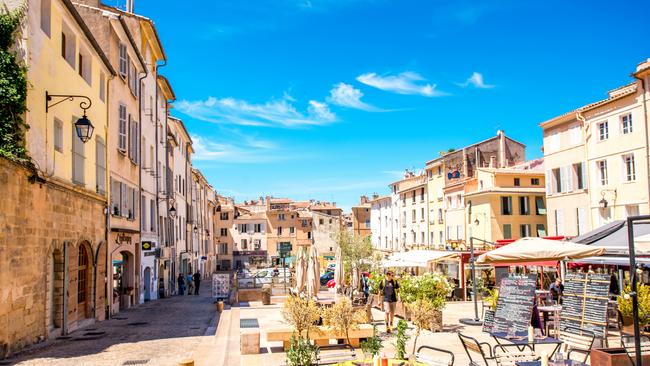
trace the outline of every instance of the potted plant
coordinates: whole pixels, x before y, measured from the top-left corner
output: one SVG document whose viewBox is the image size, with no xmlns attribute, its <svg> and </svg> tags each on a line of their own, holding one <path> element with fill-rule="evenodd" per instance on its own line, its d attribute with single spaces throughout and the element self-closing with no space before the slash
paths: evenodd
<svg viewBox="0 0 650 366">
<path fill-rule="evenodd" d="M 408 327 L 408 323 L 404 320 L 400 319 L 397 324 L 397 331 L 395 341 L 395 349 L 396 351 L 395 358 L 399 360 L 406 360 L 406 343 L 410 337 L 406 335 L 406 331 Z"/>
<path fill-rule="evenodd" d="M 320 310 L 314 301 L 310 299 L 305 299 L 295 296 L 291 296 L 286 299 L 282 312 L 282 315 L 286 322 L 292 326 L 299 339 L 303 337 L 309 341 L 309 332 L 316 328 L 316 324 L 320 319 Z"/>
<path fill-rule="evenodd" d="M 420 276 L 411 276 L 403 278 L 400 283 L 400 294 L 402 302 L 406 304 L 412 304 L 419 300 L 426 300 L 430 302 L 436 313 L 434 319 L 436 322 L 430 329 L 434 331 L 442 329 L 442 310 L 445 306 L 447 296 L 453 291 L 453 287 L 444 275 L 437 273 L 427 273 Z"/>
<path fill-rule="evenodd" d="M 351 344 L 349 337 L 349 331 L 357 329 L 359 324 L 364 323 L 365 317 L 365 311 L 361 310 L 355 310 L 352 305 L 349 299 L 344 298 L 330 307 L 323 310 L 323 321 L 324 325 L 329 326 L 333 329 L 340 335 L 344 335 L 347 343 Z"/>
<path fill-rule="evenodd" d="M 292 366 L 311 366 L 316 364 L 315 358 L 316 352 L 316 347 L 310 343 L 308 339 L 305 339 L 301 337 L 296 337 L 295 335 L 291 337 L 290 343 L 290 347 L 286 353 L 286 361 L 287 365 Z"/>
<path fill-rule="evenodd" d="M 630 287 L 629 285 L 624 288 L 623 292 L 617 299 L 619 312 L 621 312 L 623 325 L 623 331 L 630 334 L 633 333 L 632 325 L 633 321 L 632 308 L 632 299 L 630 295 Z M 638 309 L 639 307 L 638 315 L 640 327 L 643 328 L 650 324 L 650 287 L 643 284 L 638 284 L 637 289 Z"/>
<path fill-rule="evenodd" d="M 364 355 L 364 359 L 372 359 L 374 355 L 378 355 L 382 347 L 382 342 L 381 338 L 377 336 L 377 331 L 376 326 L 373 326 L 373 336 L 368 338 L 360 343 L 360 346 Z"/>
<path fill-rule="evenodd" d="M 369 296 L 368 303 L 375 306 L 381 306 L 381 301 L 383 300 L 380 295 L 379 289 L 384 278 L 383 274 L 377 270 L 373 270 L 369 275 L 368 281 L 369 289 Z"/>
<path fill-rule="evenodd" d="M 441 312 L 434 306 L 432 302 L 427 299 L 418 299 L 413 303 L 408 305 L 411 313 L 411 320 L 416 329 L 411 355 L 415 354 L 418 338 L 420 335 L 422 329 L 428 329 L 434 331 L 440 331 L 443 329 L 434 329 L 437 325 L 438 322 L 442 323 L 442 320 L 436 318 L 441 316 Z"/>
</svg>

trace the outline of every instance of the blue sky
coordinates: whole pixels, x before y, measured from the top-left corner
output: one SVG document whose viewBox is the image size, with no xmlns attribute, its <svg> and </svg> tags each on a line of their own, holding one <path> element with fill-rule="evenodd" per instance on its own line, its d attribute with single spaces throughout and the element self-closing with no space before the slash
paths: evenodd
<svg viewBox="0 0 650 366">
<path fill-rule="evenodd" d="M 419 169 L 442 150 L 467 144 L 493 136 L 501 128 L 509 136 L 527 145 L 527 158 L 539 158 L 542 141 L 538 123 L 574 108 L 604 98 L 606 91 L 627 83 L 636 64 L 650 56 L 646 37 L 649 2 L 554 1 L 523 1 L 307 0 L 160 1 L 136 2 L 136 12 L 154 19 L 170 62 L 161 71 L 169 78 L 178 98 L 172 114 L 184 120 L 195 143 L 194 165 L 201 169 L 218 192 L 242 200 L 265 195 L 286 196 L 298 199 L 311 198 L 334 201 L 347 208 L 356 203 L 361 194 L 387 193 L 387 186 L 406 168 Z"/>
</svg>

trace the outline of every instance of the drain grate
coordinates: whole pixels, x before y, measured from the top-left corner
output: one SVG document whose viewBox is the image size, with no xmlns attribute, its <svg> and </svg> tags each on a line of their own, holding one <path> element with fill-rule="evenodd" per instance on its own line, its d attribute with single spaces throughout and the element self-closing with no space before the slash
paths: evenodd
<svg viewBox="0 0 650 366">
<path fill-rule="evenodd" d="M 87 332 L 83 335 L 88 336 L 94 336 L 103 335 L 107 332 L 101 331 L 89 331 L 91 332 Z"/>
<path fill-rule="evenodd" d="M 133 322 L 127 323 L 127 325 L 132 326 L 140 326 L 149 324 L 148 322 L 144 322 L 140 321 L 141 322 Z"/>
<path fill-rule="evenodd" d="M 125 361 L 122 365 L 138 365 L 147 364 L 149 361 L 149 359 L 142 359 L 138 360 L 129 360 Z"/>
<path fill-rule="evenodd" d="M 125 317 L 113 317 L 110 319 L 119 320 L 126 320 L 129 318 Z"/>
<path fill-rule="evenodd" d="M 241 318 L 240 321 L 240 328 L 259 328 L 258 318 Z"/>
</svg>

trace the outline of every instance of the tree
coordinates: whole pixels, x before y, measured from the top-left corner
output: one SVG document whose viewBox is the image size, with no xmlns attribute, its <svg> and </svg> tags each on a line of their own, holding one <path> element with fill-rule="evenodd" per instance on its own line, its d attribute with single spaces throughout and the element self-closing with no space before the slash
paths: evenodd
<svg viewBox="0 0 650 366">
<path fill-rule="evenodd" d="M 305 299 L 295 296 L 291 296 L 286 299 L 282 312 L 283 318 L 293 327 L 299 338 L 303 337 L 303 332 L 306 339 L 309 339 L 309 331 L 316 328 L 316 324 L 320 318 L 320 310 L 314 301 L 310 299 Z"/>
<path fill-rule="evenodd" d="M 330 326 L 339 334 L 344 334 L 349 345 L 350 344 L 349 331 L 352 330 L 358 329 L 358 325 L 365 322 L 365 314 L 363 311 L 354 309 L 349 299 L 344 298 L 330 307 L 323 310 L 323 318 L 324 324 Z"/>
<path fill-rule="evenodd" d="M 335 234 L 335 239 L 338 245 L 341 249 L 342 259 L 344 266 L 350 270 L 348 273 L 352 274 L 352 271 L 359 271 L 363 269 L 369 269 L 372 263 L 371 263 L 373 251 L 370 236 L 360 237 L 342 229 Z"/>
<path fill-rule="evenodd" d="M 434 319 L 439 313 L 439 311 L 433 303 L 427 299 L 420 298 L 413 303 L 407 305 L 411 313 L 411 320 L 416 329 L 412 352 L 414 355 L 417 345 L 417 341 L 422 329 L 431 329 L 434 324 Z"/>
</svg>

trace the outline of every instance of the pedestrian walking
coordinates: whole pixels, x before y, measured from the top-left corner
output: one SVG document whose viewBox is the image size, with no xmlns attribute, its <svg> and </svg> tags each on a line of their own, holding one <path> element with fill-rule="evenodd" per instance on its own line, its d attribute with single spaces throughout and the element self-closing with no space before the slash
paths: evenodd
<svg viewBox="0 0 650 366">
<path fill-rule="evenodd" d="M 179 295 L 184 295 L 185 284 L 185 280 L 182 274 L 179 274 L 178 278 L 177 279 L 178 285 L 178 289 Z"/>
<path fill-rule="evenodd" d="M 383 296 L 383 304 L 385 313 L 386 329 L 386 333 L 391 333 L 393 324 L 395 309 L 396 311 L 396 304 L 398 300 L 399 292 L 399 286 L 398 282 L 394 279 L 392 271 L 388 271 L 384 280 L 380 285 L 379 289 Z"/>
<path fill-rule="evenodd" d="M 192 295 L 194 292 L 194 286 L 193 277 L 191 273 L 188 273 L 186 279 L 187 277 L 188 288 L 187 295 Z"/>
<path fill-rule="evenodd" d="M 199 271 L 197 269 L 197 272 L 193 275 L 194 289 L 194 293 L 195 295 L 199 295 L 200 286 L 201 280 L 201 275 Z"/>
</svg>

